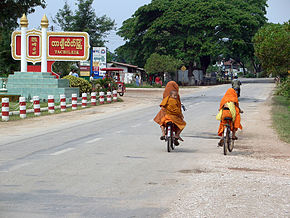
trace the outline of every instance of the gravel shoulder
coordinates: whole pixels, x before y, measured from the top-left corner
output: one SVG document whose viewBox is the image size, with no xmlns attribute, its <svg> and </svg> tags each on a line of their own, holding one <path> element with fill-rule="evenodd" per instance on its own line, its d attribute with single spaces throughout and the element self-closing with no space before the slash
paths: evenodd
<svg viewBox="0 0 290 218">
<path fill-rule="evenodd" d="M 238 134 L 240 138 L 235 144 L 234 152 L 226 157 L 220 153 L 211 154 L 207 154 L 199 160 L 200 169 L 194 169 L 183 172 L 188 174 L 187 181 L 190 186 L 180 192 L 177 199 L 170 207 L 171 209 L 162 217 L 290 217 L 290 145 L 279 140 L 279 139 L 272 127 L 271 116 L 271 99 L 269 98 L 266 102 L 250 105 L 246 108 L 242 108 L 247 112 L 243 115 L 243 123 L 246 128 Z"/>
</svg>

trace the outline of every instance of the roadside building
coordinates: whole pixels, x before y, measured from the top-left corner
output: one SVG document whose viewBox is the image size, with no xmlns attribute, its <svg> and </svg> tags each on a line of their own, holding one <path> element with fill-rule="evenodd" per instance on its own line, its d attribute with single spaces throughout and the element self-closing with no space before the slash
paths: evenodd
<svg viewBox="0 0 290 218">
<path fill-rule="evenodd" d="M 136 77 L 139 81 L 139 84 L 145 77 L 146 79 L 146 73 L 144 69 L 134 65 L 123 63 L 112 61 L 112 62 L 107 64 L 108 67 L 115 67 L 120 68 L 124 70 L 123 72 L 120 72 L 120 80 L 125 83 L 127 84 L 136 83 Z"/>
</svg>

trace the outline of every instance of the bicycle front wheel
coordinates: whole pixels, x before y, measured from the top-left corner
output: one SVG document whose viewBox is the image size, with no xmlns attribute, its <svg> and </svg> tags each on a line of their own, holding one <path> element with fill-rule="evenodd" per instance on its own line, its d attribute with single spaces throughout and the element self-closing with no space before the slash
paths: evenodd
<svg viewBox="0 0 290 218">
<path fill-rule="evenodd" d="M 231 133 L 230 136 L 230 142 L 228 144 L 228 151 L 231 152 L 232 152 L 232 151 L 234 147 L 234 141 L 231 137 Z"/>
</svg>

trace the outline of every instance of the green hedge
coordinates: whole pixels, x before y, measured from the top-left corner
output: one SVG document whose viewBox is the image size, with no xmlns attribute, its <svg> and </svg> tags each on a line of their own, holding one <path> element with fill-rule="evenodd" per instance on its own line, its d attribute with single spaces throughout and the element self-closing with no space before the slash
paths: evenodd
<svg viewBox="0 0 290 218">
<path fill-rule="evenodd" d="M 70 87 L 78 87 L 80 91 L 79 95 L 80 94 L 81 96 L 81 93 L 90 93 L 92 90 L 92 85 L 86 80 L 81 78 L 77 78 L 77 77 L 70 75 L 66 75 L 68 76 L 63 77 L 63 79 L 68 79 L 70 84 Z"/>
<path fill-rule="evenodd" d="M 276 91 L 276 95 L 284 96 L 285 97 L 290 98 L 290 77 L 289 77 L 280 84 L 279 84 Z"/>
</svg>

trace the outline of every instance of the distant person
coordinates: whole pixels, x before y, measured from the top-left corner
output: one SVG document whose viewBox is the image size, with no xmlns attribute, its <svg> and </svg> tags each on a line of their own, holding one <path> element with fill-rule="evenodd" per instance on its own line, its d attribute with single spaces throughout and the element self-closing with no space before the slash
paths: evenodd
<svg viewBox="0 0 290 218">
<path fill-rule="evenodd" d="M 164 141 L 165 137 L 165 128 L 167 123 L 170 122 L 174 123 L 177 127 L 174 142 L 175 145 L 179 145 L 178 139 L 179 140 L 183 141 L 183 140 L 180 136 L 180 134 L 186 125 L 186 123 L 183 118 L 184 118 L 181 109 L 181 103 L 179 99 L 180 98 L 177 91 L 175 90 L 170 90 L 170 95 L 164 98 L 161 103 L 160 106 L 165 111 L 165 115 L 161 118 L 161 122 L 159 123 L 162 131 L 162 136 L 159 138 Z"/>
<path fill-rule="evenodd" d="M 162 87 L 162 81 L 158 75 L 155 79 L 155 84 L 160 84 Z"/>
<path fill-rule="evenodd" d="M 74 70 L 72 76 L 79 77 L 78 72 L 77 74 L 76 70 Z"/>
<path fill-rule="evenodd" d="M 135 78 L 136 82 L 136 86 L 140 87 L 139 86 L 140 84 L 139 81 L 139 76 L 137 74 Z"/>
<path fill-rule="evenodd" d="M 240 97 L 240 89 L 241 83 L 239 79 L 238 81 L 238 76 L 235 76 L 233 80 L 232 81 L 232 88 L 235 89 L 236 93 L 237 92 L 238 97 Z"/>
<path fill-rule="evenodd" d="M 71 69 L 70 73 L 69 74 L 69 75 L 73 75 L 74 71 L 74 69 Z"/>
<path fill-rule="evenodd" d="M 226 117 L 231 117 L 232 119 L 233 125 L 231 125 L 232 137 L 233 141 L 238 139 L 236 136 L 236 132 L 238 129 L 242 129 L 240 113 L 244 113 L 243 112 L 239 107 L 239 102 L 236 91 L 232 88 L 229 88 L 223 97 L 220 103 L 219 112 L 217 119 L 220 120 L 220 124 L 218 130 L 218 135 L 222 137 L 218 145 L 221 146 L 223 145 L 224 137 L 223 138 L 224 126 L 228 122 L 223 119 Z"/>
</svg>

